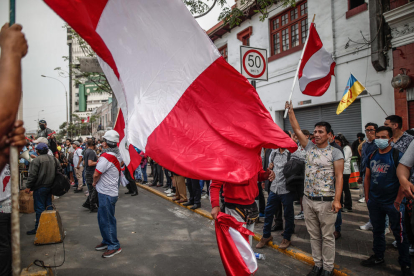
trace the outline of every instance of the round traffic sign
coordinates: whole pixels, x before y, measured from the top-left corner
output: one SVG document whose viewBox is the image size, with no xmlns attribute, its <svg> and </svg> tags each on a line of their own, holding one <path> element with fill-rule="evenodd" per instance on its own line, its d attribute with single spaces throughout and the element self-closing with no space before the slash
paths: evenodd
<svg viewBox="0 0 414 276">
<path fill-rule="evenodd" d="M 254 49 L 247 51 L 244 55 L 242 60 L 242 64 L 245 72 L 251 77 L 254 78 L 258 78 L 262 76 L 265 72 L 266 68 L 266 61 L 262 54 L 258 51 Z"/>
</svg>

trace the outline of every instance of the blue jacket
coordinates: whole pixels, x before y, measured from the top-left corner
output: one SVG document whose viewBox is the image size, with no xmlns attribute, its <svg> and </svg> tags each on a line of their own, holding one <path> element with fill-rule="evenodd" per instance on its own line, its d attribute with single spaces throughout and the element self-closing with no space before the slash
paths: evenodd
<svg viewBox="0 0 414 276">
<path fill-rule="evenodd" d="M 361 155 L 361 166 L 360 170 L 361 178 L 364 174 L 365 176 L 366 167 L 368 166 L 369 162 L 369 158 L 372 153 L 378 148 L 374 141 L 373 140 L 370 144 L 367 140 L 362 146 Z"/>
</svg>

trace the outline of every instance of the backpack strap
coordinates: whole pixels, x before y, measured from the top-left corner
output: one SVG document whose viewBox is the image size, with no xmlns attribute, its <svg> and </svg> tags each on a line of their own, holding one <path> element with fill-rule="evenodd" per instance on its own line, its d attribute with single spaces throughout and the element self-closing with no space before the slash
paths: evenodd
<svg viewBox="0 0 414 276">
<path fill-rule="evenodd" d="M 374 152 L 370 155 L 369 159 L 370 161 L 378 150 L 377 148 L 375 151 L 374 149 Z"/>
<path fill-rule="evenodd" d="M 288 152 L 287 161 L 290 161 L 291 157 L 291 152 L 286 149 Z"/>
</svg>

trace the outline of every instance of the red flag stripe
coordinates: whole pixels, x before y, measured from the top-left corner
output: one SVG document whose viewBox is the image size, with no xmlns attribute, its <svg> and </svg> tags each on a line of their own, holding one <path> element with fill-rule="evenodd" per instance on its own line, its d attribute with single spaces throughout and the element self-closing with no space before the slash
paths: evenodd
<svg viewBox="0 0 414 276">
<path fill-rule="evenodd" d="M 312 56 L 314 54 L 318 51 L 323 47 L 323 44 L 315 28 L 314 23 L 311 23 L 309 30 L 309 33 L 308 42 L 305 49 L 303 49 L 304 53 L 302 59 L 299 69 L 298 76 L 299 80 L 302 76 L 303 72 L 303 70 L 306 64 Z"/>
</svg>

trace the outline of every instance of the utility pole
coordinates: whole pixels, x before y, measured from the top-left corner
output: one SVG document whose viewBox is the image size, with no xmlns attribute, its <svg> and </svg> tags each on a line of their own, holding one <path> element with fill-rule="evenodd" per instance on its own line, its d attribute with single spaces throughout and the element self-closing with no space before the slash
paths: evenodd
<svg viewBox="0 0 414 276">
<path fill-rule="evenodd" d="M 72 41 L 71 27 L 68 27 L 67 30 L 67 43 L 69 47 L 69 120 L 71 124 L 72 122 L 72 66 L 72 45 L 73 39 Z"/>
</svg>

